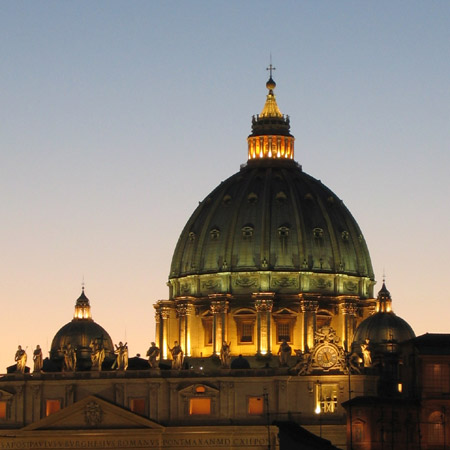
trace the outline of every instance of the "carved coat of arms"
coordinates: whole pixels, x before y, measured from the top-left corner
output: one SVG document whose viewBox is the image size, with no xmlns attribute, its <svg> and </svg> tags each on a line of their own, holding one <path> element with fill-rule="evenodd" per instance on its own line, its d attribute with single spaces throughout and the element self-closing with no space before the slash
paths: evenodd
<svg viewBox="0 0 450 450">
<path fill-rule="evenodd" d="M 103 419 L 103 412 L 100 406 L 97 402 L 93 401 L 91 401 L 85 405 L 85 420 L 87 425 L 90 426 L 99 426 Z"/>
</svg>

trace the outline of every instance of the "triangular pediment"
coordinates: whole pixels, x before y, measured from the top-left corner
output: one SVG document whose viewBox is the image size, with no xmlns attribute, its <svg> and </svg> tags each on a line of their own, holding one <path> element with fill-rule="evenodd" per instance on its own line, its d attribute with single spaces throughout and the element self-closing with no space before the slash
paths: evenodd
<svg viewBox="0 0 450 450">
<path fill-rule="evenodd" d="M 12 399 L 14 395 L 14 394 L 11 393 L 0 389 L 0 400 L 3 401 L 8 401 Z"/>
<path fill-rule="evenodd" d="M 24 427 L 21 431 L 73 430 L 132 429 L 162 429 L 162 426 L 148 419 L 94 396 L 89 396 L 51 415 Z"/>
</svg>

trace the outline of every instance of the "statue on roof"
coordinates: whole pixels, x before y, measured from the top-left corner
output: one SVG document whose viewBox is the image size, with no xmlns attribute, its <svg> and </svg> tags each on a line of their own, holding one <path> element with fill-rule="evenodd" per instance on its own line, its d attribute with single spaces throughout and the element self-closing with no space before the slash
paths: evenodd
<svg viewBox="0 0 450 450">
<path fill-rule="evenodd" d="M 170 349 L 171 354 L 173 359 L 172 365 L 172 369 L 176 369 L 179 370 L 182 368 L 183 360 L 183 351 L 181 347 L 178 342 L 179 341 L 174 341 L 174 347 Z"/>
<path fill-rule="evenodd" d="M 96 370 L 101 371 L 103 362 L 105 358 L 105 349 L 103 345 L 103 338 L 98 338 L 91 341 L 90 345 L 91 351 L 91 357 L 92 365 L 91 370 Z"/>
<path fill-rule="evenodd" d="M 43 360 L 42 349 L 41 351 L 40 345 L 37 345 L 35 350 L 33 352 L 33 357 L 34 367 L 33 371 L 34 373 L 38 373 L 42 371 L 43 365 Z"/>
<path fill-rule="evenodd" d="M 73 348 L 69 342 L 62 350 L 63 356 L 64 354 L 63 369 L 65 371 L 75 371 L 76 367 L 77 358 L 76 353 L 76 349 Z"/>
<path fill-rule="evenodd" d="M 114 352 L 116 356 L 116 360 L 114 362 L 112 366 L 112 369 L 116 368 L 118 370 L 127 370 L 128 364 L 128 348 L 127 343 L 124 344 L 120 341 L 118 345 L 115 345 L 116 348 Z"/>
<path fill-rule="evenodd" d="M 155 342 L 151 342 L 151 345 L 146 354 L 151 369 L 152 368 L 158 368 L 158 364 L 157 359 L 160 354 L 160 349 L 156 346 Z"/>
<path fill-rule="evenodd" d="M 15 355 L 16 367 L 16 372 L 23 373 L 25 373 L 26 364 L 27 360 L 27 355 L 25 349 L 24 351 L 20 345 L 19 345 Z"/>
</svg>

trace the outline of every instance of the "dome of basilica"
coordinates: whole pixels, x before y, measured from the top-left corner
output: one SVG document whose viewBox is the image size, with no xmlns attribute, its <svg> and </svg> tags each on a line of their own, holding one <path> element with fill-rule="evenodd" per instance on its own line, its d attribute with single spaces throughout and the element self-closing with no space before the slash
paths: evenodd
<svg viewBox="0 0 450 450">
<path fill-rule="evenodd" d="M 270 90 L 263 111 L 252 119 L 252 133 L 248 138 L 248 161 L 238 172 L 223 182 L 202 201 L 189 219 L 180 236 L 173 256 L 169 278 L 173 297 L 185 295 L 203 296 L 212 292 L 229 293 L 245 293 L 263 291 L 299 293 L 299 287 L 304 291 L 320 291 L 324 283 L 341 284 L 336 294 L 357 294 L 364 298 L 370 297 L 374 276 L 368 248 L 358 224 L 338 196 L 318 180 L 302 171 L 302 167 L 294 161 L 294 138 L 290 133 L 290 119 L 280 113 L 273 92 L 276 83 L 271 78 L 266 86 Z M 343 276 L 340 281 L 308 276 L 308 274 L 339 274 Z M 263 280 L 262 274 L 270 275 Z"/>
<path fill-rule="evenodd" d="M 415 337 L 415 333 L 411 327 L 406 321 L 395 314 L 392 310 L 392 302 L 390 293 L 387 289 L 384 282 L 382 287 L 378 294 L 377 301 L 377 312 L 362 321 L 356 330 L 353 343 L 353 347 L 359 350 L 360 346 L 368 340 L 371 347 L 381 350 L 392 351 L 392 346 L 398 343 L 406 341 Z"/>
<path fill-rule="evenodd" d="M 266 85 L 268 92 L 262 112 L 252 118 L 252 133 L 247 137 L 248 159 L 238 172 L 224 181 L 201 202 L 187 222 L 180 236 L 173 255 L 169 277 L 169 298 L 155 303 L 156 332 L 163 359 L 167 359 L 169 345 L 181 345 L 187 356 L 201 360 L 206 355 L 219 355 L 223 346 L 232 348 L 233 354 L 245 356 L 253 368 L 264 363 L 254 357 L 268 355 L 284 342 L 301 351 L 309 352 L 316 347 L 325 330 L 346 348 L 352 343 L 356 326 L 369 315 L 375 304 L 373 297 L 374 276 L 369 251 L 359 226 L 340 198 L 320 181 L 304 172 L 294 158 L 294 137 L 290 132 L 290 118 L 280 112 L 274 93 L 276 85 L 271 75 Z"/>
<path fill-rule="evenodd" d="M 111 338 L 104 328 L 94 322 L 91 316 L 89 300 L 86 296 L 83 290 L 76 302 L 75 308 L 75 312 L 73 320 L 65 325 L 57 332 L 52 341 L 50 353 L 50 359 L 60 365 L 61 365 L 64 358 L 64 350 L 69 346 L 76 351 L 77 370 L 89 370 L 92 364 L 91 360 L 92 348 L 93 344 L 100 345 L 105 351 L 105 362 L 111 364 L 114 359 L 114 347 Z"/>
</svg>

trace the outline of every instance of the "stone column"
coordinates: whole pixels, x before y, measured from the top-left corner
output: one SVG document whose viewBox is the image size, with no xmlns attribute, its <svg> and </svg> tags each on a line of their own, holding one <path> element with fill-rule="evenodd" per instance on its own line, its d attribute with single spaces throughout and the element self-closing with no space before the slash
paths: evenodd
<svg viewBox="0 0 450 450">
<path fill-rule="evenodd" d="M 190 322 L 189 318 L 191 314 L 192 310 L 192 305 L 188 303 L 178 303 L 176 307 L 179 331 L 179 336 L 178 340 L 183 350 L 185 356 L 191 356 L 190 335 Z"/>
<path fill-rule="evenodd" d="M 213 322 L 212 326 L 213 328 L 213 354 L 218 355 L 222 346 L 223 341 L 226 340 L 226 316 L 228 309 L 228 300 L 212 300 L 210 306 L 211 311 L 213 314 Z"/>
<path fill-rule="evenodd" d="M 167 307 L 160 307 L 160 329 L 161 343 L 160 348 L 162 359 L 164 360 L 168 359 L 168 321 L 170 314 L 170 309 Z"/>
<path fill-rule="evenodd" d="M 261 354 L 263 355 L 271 353 L 271 314 L 273 306 L 273 301 L 274 293 L 258 293 L 253 295 L 255 302 L 255 307 L 257 314 L 257 354 Z"/>
<path fill-rule="evenodd" d="M 158 308 L 157 307 L 155 314 L 155 325 L 156 323 L 155 332 L 155 338 L 157 347 L 161 348 L 162 339 L 161 335 L 160 316 L 160 312 Z"/>
<path fill-rule="evenodd" d="M 183 351 L 184 355 L 188 352 L 186 351 L 187 347 L 186 344 L 187 338 L 186 315 L 187 310 L 185 304 L 176 304 L 176 315 L 178 322 L 178 341 Z"/>
<path fill-rule="evenodd" d="M 357 308 L 356 304 L 352 302 L 344 302 L 341 306 L 343 321 L 343 334 L 342 339 L 344 343 L 344 347 L 346 351 L 351 351 L 351 346 L 353 339 L 355 328 Z"/>
<path fill-rule="evenodd" d="M 316 314 L 318 310 L 318 301 L 312 300 L 306 300 L 302 299 L 300 303 L 301 310 L 303 314 L 304 324 L 303 328 L 304 332 L 303 341 L 303 351 L 310 351 L 314 346 L 314 340 L 316 329 Z"/>
</svg>

